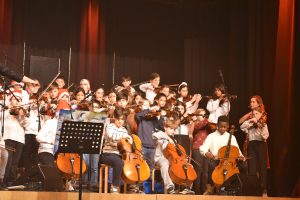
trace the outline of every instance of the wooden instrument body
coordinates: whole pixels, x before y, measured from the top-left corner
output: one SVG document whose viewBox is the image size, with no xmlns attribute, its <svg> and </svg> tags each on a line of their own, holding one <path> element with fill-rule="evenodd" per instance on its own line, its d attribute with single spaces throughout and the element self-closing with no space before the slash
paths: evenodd
<svg viewBox="0 0 300 200">
<path fill-rule="evenodd" d="M 191 186 L 194 180 L 196 180 L 197 176 L 197 175 L 193 167 L 188 161 L 187 156 L 183 147 L 182 146 L 177 144 L 175 148 L 175 145 L 170 143 L 169 143 L 163 152 L 164 156 L 168 159 L 169 163 L 169 175 L 172 181 L 177 184 L 180 185 L 187 184 L 185 185 Z M 182 152 L 180 156 L 178 152 L 178 151 Z M 176 149 L 177 146 L 179 150 Z"/>
<path fill-rule="evenodd" d="M 78 179 L 80 174 L 80 158 L 79 154 L 71 153 L 60 153 L 57 158 L 56 161 L 57 166 L 60 171 L 63 172 L 64 176 L 68 179 L 71 179 L 73 174 L 75 179 Z M 86 165 L 83 159 L 82 162 L 82 172 L 83 174 L 86 170 Z M 72 159 L 74 162 L 73 168 L 72 165 Z"/>
<path fill-rule="evenodd" d="M 127 139 L 121 139 L 117 146 L 122 156 L 124 163 L 122 175 L 123 180 L 127 183 L 134 184 L 138 182 L 142 182 L 150 178 L 150 169 L 147 163 L 143 158 L 143 155 L 140 153 L 142 148 L 142 144 L 141 141 L 137 135 L 132 134 L 132 137 L 136 147 L 136 149 L 133 149 L 131 144 L 129 143 Z"/>
<path fill-rule="evenodd" d="M 235 174 L 239 173 L 239 170 L 237 166 L 237 161 L 236 161 L 239 155 L 239 151 L 238 147 L 230 145 L 229 151 L 227 148 L 229 147 L 225 146 L 221 147 L 218 152 L 218 157 L 220 160 L 220 162 L 218 166 L 216 166 L 212 174 L 212 179 L 218 189 L 229 177 L 230 177 Z M 228 150 L 228 156 L 226 156 L 226 151 Z"/>
</svg>

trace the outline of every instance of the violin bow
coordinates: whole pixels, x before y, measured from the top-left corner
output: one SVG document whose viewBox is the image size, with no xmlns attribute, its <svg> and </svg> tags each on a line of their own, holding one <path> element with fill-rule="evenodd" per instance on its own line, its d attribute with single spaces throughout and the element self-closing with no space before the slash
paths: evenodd
<svg viewBox="0 0 300 200">
<path fill-rule="evenodd" d="M 56 75 L 51 81 L 48 85 L 40 95 L 37 100 L 38 102 L 41 98 L 41 96 L 42 98 L 45 93 L 50 87 L 56 79 L 57 79 L 61 72 L 59 71 Z"/>
</svg>

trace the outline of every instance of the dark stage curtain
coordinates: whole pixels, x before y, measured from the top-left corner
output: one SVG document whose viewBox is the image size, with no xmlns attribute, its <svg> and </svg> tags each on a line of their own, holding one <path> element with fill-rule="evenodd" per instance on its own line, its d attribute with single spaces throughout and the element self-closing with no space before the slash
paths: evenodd
<svg viewBox="0 0 300 200">
<path fill-rule="evenodd" d="M 230 119 L 231 123 L 237 123 L 239 118 L 248 111 L 249 99 L 252 95 L 259 94 L 264 100 L 268 114 L 268 121 L 270 136 L 268 141 L 271 166 L 268 175 L 269 195 L 276 196 L 290 196 L 293 188 L 299 179 L 300 159 L 295 146 L 299 145 L 299 136 L 295 129 L 297 117 L 293 117 L 293 113 L 300 113 L 295 111 L 296 89 L 300 82 L 295 78 L 294 65 L 298 58 L 294 58 L 294 44 L 299 43 L 299 34 L 294 33 L 295 16 L 299 16 L 299 10 L 295 9 L 296 1 L 282 0 L 278 1 L 268 0 L 262 1 L 256 0 L 248 1 L 219 1 L 217 6 L 208 3 L 204 9 L 198 9 L 198 22 L 193 27 L 201 25 L 198 37 L 190 37 L 184 41 L 184 79 L 191 83 L 193 91 L 201 91 L 205 94 L 211 94 L 214 85 L 221 83 L 219 69 L 223 72 L 225 83 L 229 93 L 238 94 L 238 100 L 232 103 Z M 244 133 L 240 132 L 235 135 L 243 145 Z M 205 21 L 200 18 L 207 19 L 210 15 L 212 19 Z"/>
</svg>

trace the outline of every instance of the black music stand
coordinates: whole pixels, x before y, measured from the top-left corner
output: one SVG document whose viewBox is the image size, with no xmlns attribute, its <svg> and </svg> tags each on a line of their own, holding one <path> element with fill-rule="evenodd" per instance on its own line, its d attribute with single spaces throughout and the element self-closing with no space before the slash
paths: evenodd
<svg viewBox="0 0 300 200">
<path fill-rule="evenodd" d="M 80 165 L 79 188 L 79 200 L 83 199 L 82 198 L 82 154 L 100 154 L 100 147 L 101 141 L 104 125 L 103 123 L 81 122 L 71 121 L 63 121 L 62 125 L 60 138 L 58 150 L 58 153 L 78 153 L 80 156 Z"/>
</svg>

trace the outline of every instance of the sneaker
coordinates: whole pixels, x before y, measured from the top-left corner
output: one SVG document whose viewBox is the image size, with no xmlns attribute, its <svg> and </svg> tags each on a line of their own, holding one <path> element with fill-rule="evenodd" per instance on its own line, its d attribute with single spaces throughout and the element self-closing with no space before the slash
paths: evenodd
<svg viewBox="0 0 300 200">
<path fill-rule="evenodd" d="M 132 194 L 133 193 L 144 194 L 144 192 L 137 187 L 139 186 L 132 184 L 134 185 L 130 185 L 128 190 L 129 191 L 127 192 Z"/>
<path fill-rule="evenodd" d="M 111 185 L 110 189 L 110 193 L 113 193 L 118 194 L 119 192 L 119 187 Z"/>
<path fill-rule="evenodd" d="M 174 190 L 174 186 L 169 186 L 167 190 L 167 194 L 176 194 L 176 191 Z"/>
<path fill-rule="evenodd" d="M 207 184 L 206 191 L 202 194 L 205 195 L 212 195 L 214 192 L 214 186 L 210 185 L 212 184 Z"/>
<path fill-rule="evenodd" d="M 185 188 L 185 189 L 179 192 L 179 194 L 192 194 L 190 195 L 195 194 L 195 192 L 188 188 Z"/>
<path fill-rule="evenodd" d="M 263 197 L 268 197 L 267 191 L 265 190 L 264 189 L 262 196 Z"/>
</svg>

